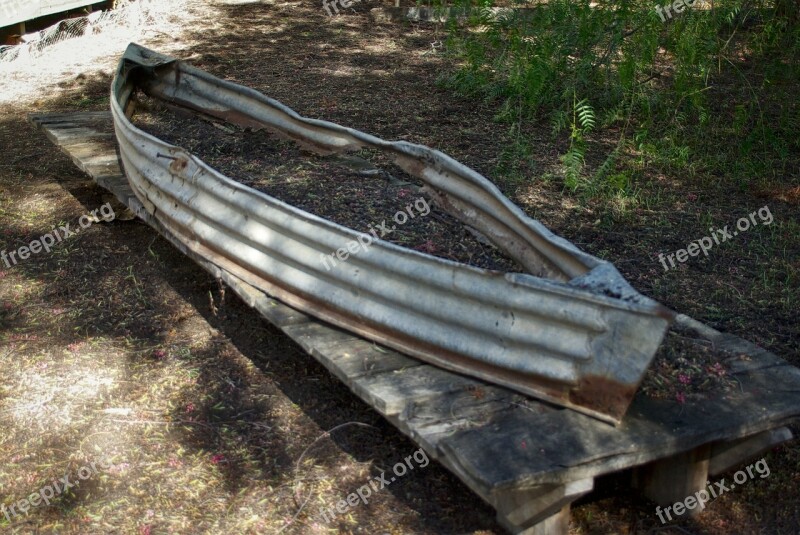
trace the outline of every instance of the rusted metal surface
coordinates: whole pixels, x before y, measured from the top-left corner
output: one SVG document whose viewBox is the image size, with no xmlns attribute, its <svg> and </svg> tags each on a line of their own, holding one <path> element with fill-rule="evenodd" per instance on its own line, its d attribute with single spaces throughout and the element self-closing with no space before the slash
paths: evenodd
<svg viewBox="0 0 800 535">
<path fill-rule="evenodd" d="M 612 265 L 583 252 L 527 216 L 483 176 L 438 151 L 406 142 L 390 142 L 328 122 L 304 118 L 285 106 L 253 90 L 217 78 L 177 60 L 131 44 L 122 60 L 112 86 L 111 109 L 124 170 L 137 197 L 151 214 L 190 250 L 290 305 L 336 325 L 439 366 L 489 381 L 615 423 L 619 423 L 674 314 L 632 289 Z M 319 259 L 363 234 L 308 213 L 223 176 L 186 151 L 162 141 L 134 127 L 126 115 L 132 108 L 131 95 L 138 89 L 169 102 L 249 128 L 262 129 L 297 142 L 323 155 L 366 147 L 380 150 L 408 173 L 420 179 L 437 206 L 483 234 L 529 273 L 502 273 L 460 264 L 377 240 L 366 250 L 328 271 Z"/>
</svg>

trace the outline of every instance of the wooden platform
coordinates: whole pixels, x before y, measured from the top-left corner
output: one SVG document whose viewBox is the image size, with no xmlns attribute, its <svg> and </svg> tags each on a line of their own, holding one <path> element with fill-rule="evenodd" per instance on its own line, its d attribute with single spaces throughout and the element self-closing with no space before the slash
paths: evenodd
<svg viewBox="0 0 800 535">
<path fill-rule="evenodd" d="M 356 394 L 423 448 L 496 509 L 499 520 L 510 532 L 543 535 L 567 535 L 571 502 L 593 490 L 595 477 L 631 468 L 631 483 L 662 506 L 672 504 L 705 487 L 707 480 L 792 437 L 785 424 L 800 414 L 800 369 L 739 338 L 721 333 L 682 315 L 678 327 L 734 353 L 725 363 L 734 374 L 741 388 L 719 399 L 684 404 L 638 396 L 618 429 L 584 415 L 544 403 L 434 367 L 339 330 L 284 305 L 227 272 L 189 252 L 145 212 L 131 190 L 117 162 L 110 114 L 103 112 L 32 116 L 31 120 L 84 171 L 210 273 L 230 286 L 243 300 L 292 338 Z"/>
</svg>

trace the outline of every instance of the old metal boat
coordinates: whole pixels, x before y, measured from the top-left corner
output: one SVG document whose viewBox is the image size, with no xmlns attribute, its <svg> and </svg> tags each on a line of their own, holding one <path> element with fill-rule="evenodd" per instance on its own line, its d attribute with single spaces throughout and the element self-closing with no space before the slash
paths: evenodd
<svg viewBox="0 0 800 535">
<path fill-rule="evenodd" d="M 482 175 L 434 149 L 406 142 L 391 142 L 325 121 L 304 118 L 282 104 L 251 89 L 215 77 L 174 58 L 131 44 L 122 59 L 112 86 L 111 110 L 123 168 L 133 190 L 147 211 L 185 247 L 290 306 L 419 359 L 588 414 L 615 424 L 620 422 L 674 315 L 670 310 L 635 291 L 610 263 L 589 255 L 529 217 Z M 522 267 L 516 274 L 471 267 L 377 239 L 367 250 L 330 269 L 319 259 L 364 234 L 299 209 L 224 176 L 187 151 L 149 135 L 132 124 L 133 95 L 140 90 L 153 97 L 244 128 L 264 129 L 323 155 L 371 147 L 390 157 L 400 168 L 423 183 L 424 190 L 437 206 L 480 233 Z"/>
</svg>

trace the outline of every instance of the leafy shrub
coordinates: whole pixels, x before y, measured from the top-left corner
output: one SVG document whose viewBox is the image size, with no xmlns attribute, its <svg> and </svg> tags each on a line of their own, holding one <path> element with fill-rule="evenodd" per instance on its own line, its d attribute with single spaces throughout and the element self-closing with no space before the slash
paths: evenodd
<svg viewBox="0 0 800 535">
<path fill-rule="evenodd" d="M 797 57 L 800 46 L 796 10 L 787 14 L 785 0 L 742 0 L 714 0 L 713 7 L 699 3 L 663 22 L 655 10 L 657 0 L 548 0 L 544 3 L 519 3 L 520 9 L 493 10 L 489 1 L 457 0 L 455 5 L 470 10 L 468 25 L 450 24 L 448 48 L 456 54 L 462 66 L 440 80 L 461 95 L 484 99 L 498 104 L 498 118 L 518 126 L 524 121 L 550 119 L 555 133 L 570 128 L 569 150 L 562 157 L 565 184 L 570 190 L 589 189 L 594 192 L 604 190 L 602 182 L 613 176 L 618 159 L 633 135 L 637 144 L 655 147 L 657 155 L 650 163 L 682 168 L 688 165 L 688 145 L 699 155 L 711 155 L 718 147 L 702 145 L 725 134 L 740 157 L 750 158 L 746 165 L 732 165 L 733 155 L 711 163 L 742 173 L 767 172 L 769 160 L 778 159 L 785 167 L 787 154 L 799 148 L 795 129 L 799 112 L 788 86 L 800 80 Z M 590 179 L 582 176 L 589 134 L 603 129 L 620 131 L 619 141 Z M 784 105 L 764 107 L 761 99 L 787 99 Z M 782 94 L 771 87 L 773 83 L 785 88 Z"/>
</svg>

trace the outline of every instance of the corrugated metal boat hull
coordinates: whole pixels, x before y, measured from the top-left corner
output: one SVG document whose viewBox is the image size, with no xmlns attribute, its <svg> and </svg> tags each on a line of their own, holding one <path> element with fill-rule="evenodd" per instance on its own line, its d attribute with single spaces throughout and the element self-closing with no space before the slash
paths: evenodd
<svg viewBox="0 0 800 535">
<path fill-rule="evenodd" d="M 619 424 L 671 320 L 672 312 L 633 290 L 612 265 L 583 252 L 527 216 L 484 177 L 438 151 L 405 142 L 390 142 L 328 122 L 303 118 L 285 106 L 250 89 L 224 81 L 178 61 L 132 44 L 123 58 L 112 86 L 111 106 L 122 163 L 133 190 L 147 210 L 191 250 L 282 301 L 312 315 L 433 364 L 507 387 Z M 134 127 L 125 112 L 132 109 L 131 94 L 138 88 L 155 97 L 246 127 L 265 129 L 324 154 L 366 147 L 376 148 L 391 156 L 400 167 L 426 184 L 426 191 L 441 208 L 482 233 L 530 273 L 502 273 L 460 264 L 380 241 L 332 269 L 324 267 L 321 257 L 364 235 L 299 209 L 225 177 L 184 150 L 164 142 Z"/>
</svg>

